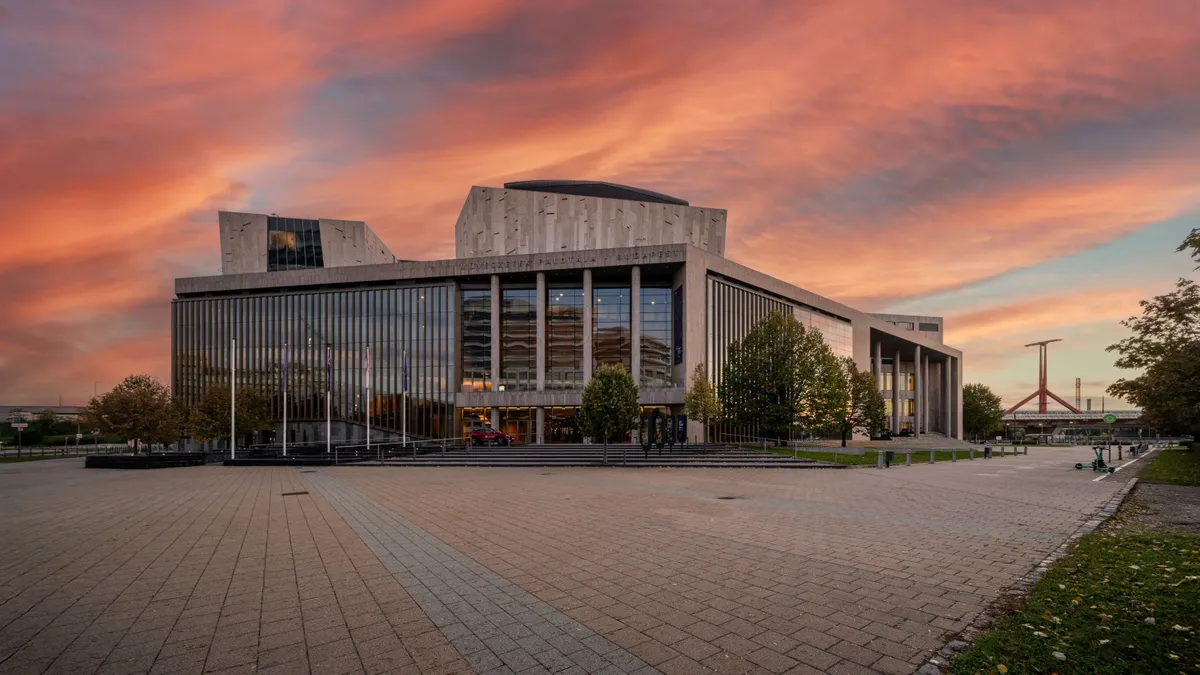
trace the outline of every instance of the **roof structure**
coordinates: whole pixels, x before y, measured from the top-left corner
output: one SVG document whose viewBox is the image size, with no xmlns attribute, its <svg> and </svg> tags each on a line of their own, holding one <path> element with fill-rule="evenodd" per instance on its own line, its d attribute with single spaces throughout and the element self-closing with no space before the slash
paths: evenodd
<svg viewBox="0 0 1200 675">
<path fill-rule="evenodd" d="M 551 180 L 534 180 L 510 182 L 504 183 L 504 189 L 532 191 L 568 195 L 606 198 L 686 206 L 690 205 L 688 201 L 679 198 L 642 188 L 606 182 L 597 181 L 549 179 Z"/>
</svg>

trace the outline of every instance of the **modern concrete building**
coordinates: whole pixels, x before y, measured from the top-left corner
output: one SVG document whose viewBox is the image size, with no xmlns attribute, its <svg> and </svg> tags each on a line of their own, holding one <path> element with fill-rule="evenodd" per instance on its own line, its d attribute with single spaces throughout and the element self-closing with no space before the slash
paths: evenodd
<svg viewBox="0 0 1200 675">
<path fill-rule="evenodd" d="M 375 264 L 396 263 L 396 258 L 380 238 L 361 221 L 289 218 L 272 215 L 233 212 L 218 212 L 221 242 L 223 275 L 268 272 L 298 269 L 316 269 Z"/>
<path fill-rule="evenodd" d="M 191 403 L 209 386 L 229 386 L 233 359 L 239 386 L 259 387 L 270 395 L 280 419 L 287 404 L 290 440 L 324 441 L 327 400 L 335 423 L 335 441 L 362 437 L 369 403 L 373 438 L 402 431 L 416 438 L 459 437 L 484 422 L 512 433 L 520 443 L 583 441 L 574 422 L 583 387 L 599 364 L 617 362 L 636 376 L 643 411 L 681 412 L 687 379 L 701 362 L 718 384 L 729 347 L 772 309 L 789 313 L 821 333 L 833 351 L 875 374 L 884 393 L 893 430 L 961 437 L 961 352 L 943 344 L 941 318 L 867 314 L 724 258 L 727 212 L 638 188 L 583 181 L 532 181 L 471 189 L 455 226 L 456 259 L 399 262 L 362 222 L 290 219 L 254 214 L 220 213 L 223 275 L 177 279 L 172 312 L 172 380 L 175 391 Z M 688 420 L 688 437 L 700 437 L 699 423 Z"/>
</svg>

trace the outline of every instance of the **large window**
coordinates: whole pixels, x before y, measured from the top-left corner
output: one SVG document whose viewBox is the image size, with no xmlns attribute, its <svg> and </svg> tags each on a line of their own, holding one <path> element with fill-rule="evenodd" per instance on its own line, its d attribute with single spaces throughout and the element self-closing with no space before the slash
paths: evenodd
<svg viewBox="0 0 1200 675">
<path fill-rule="evenodd" d="M 289 218 L 270 216 L 268 220 L 268 271 L 317 268 L 323 268 L 323 255 L 320 238 L 319 220 Z"/>
<path fill-rule="evenodd" d="M 501 384 L 507 391 L 535 390 L 537 382 L 536 361 L 536 311 L 537 291 L 532 289 L 505 289 L 502 293 L 501 320 Z"/>
<path fill-rule="evenodd" d="M 583 289 L 577 287 L 547 287 L 546 322 L 546 380 L 545 385 L 547 389 L 564 389 L 583 388 Z"/>
<path fill-rule="evenodd" d="M 640 300 L 641 360 L 640 387 L 670 387 L 672 383 L 672 364 L 671 359 L 673 318 L 671 288 L 642 287 Z"/>
<path fill-rule="evenodd" d="M 627 372 L 631 371 L 632 350 L 631 335 L 631 290 L 627 288 L 593 288 L 593 360 L 595 368 L 608 363 L 622 364 Z"/>
<path fill-rule="evenodd" d="M 455 352 L 450 285 L 432 285 L 174 300 L 173 388 L 188 405 L 195 405 L 207 387 L 230 387 L 231 363 L 236 358 L 236 386 L 257 388 L 269 397 L 276 420 L 287 406 L 289 420 L 324 422 L 328 400 L 333 420 L 365 425 L 369 408 L 371 427 L 400 432 L 405 418 L 410 437 L 445 437 L 453 420 L 452 356 Z M 283 392 L 285 352 L 287 388 Z M 407 389 L 407 412 L 401 409 Z"/>
<path fill-rule="evenodd" d="M 490 391 L 492 387 L 491 376 L 491 290 L 462 290 L 462 376 L 461 391 L 466 392 Z"/>
</svg>

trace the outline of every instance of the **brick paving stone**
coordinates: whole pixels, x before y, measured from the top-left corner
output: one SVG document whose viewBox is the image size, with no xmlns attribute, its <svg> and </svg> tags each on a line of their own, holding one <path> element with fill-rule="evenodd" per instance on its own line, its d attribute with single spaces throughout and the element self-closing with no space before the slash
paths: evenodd
<svg viewBox="0 0 1200 675">
<path fill-rule="evenodd" d="M 80 459 L 0 466 L 0 541 L 0 672 L 199 673 L 203 670 L 258 673 L 513 672 L 778 672 L 791 659 L 791 672 L 909 672 L 1061 541 L 1122 486 L 1119 480 L 1096 482 L 1067 468 L 1091 454 L 1084 449 L 1035 450 L 1031 456 L 939 465 L 839 471 L 556 469 L 551 476 L 525 469 L 206 467 L 146 472 L 84 470 Z M 743 499 L 719 502 L 714 497 L 732 492 Z"/>
</svg>

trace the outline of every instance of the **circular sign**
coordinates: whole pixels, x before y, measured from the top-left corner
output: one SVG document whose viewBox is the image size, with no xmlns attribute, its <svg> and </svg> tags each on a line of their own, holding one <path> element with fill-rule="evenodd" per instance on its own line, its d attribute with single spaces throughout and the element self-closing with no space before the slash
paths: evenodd
<svg viewBox="0 0 1200 675">
<path fill-rule="evenodd" d="M 1107 424 L 1112 424 L 1117 421 L 1117 417 L 1113 414 L 1107 414 L 1103 416 L 1103 421 Z"/>
</svg>

